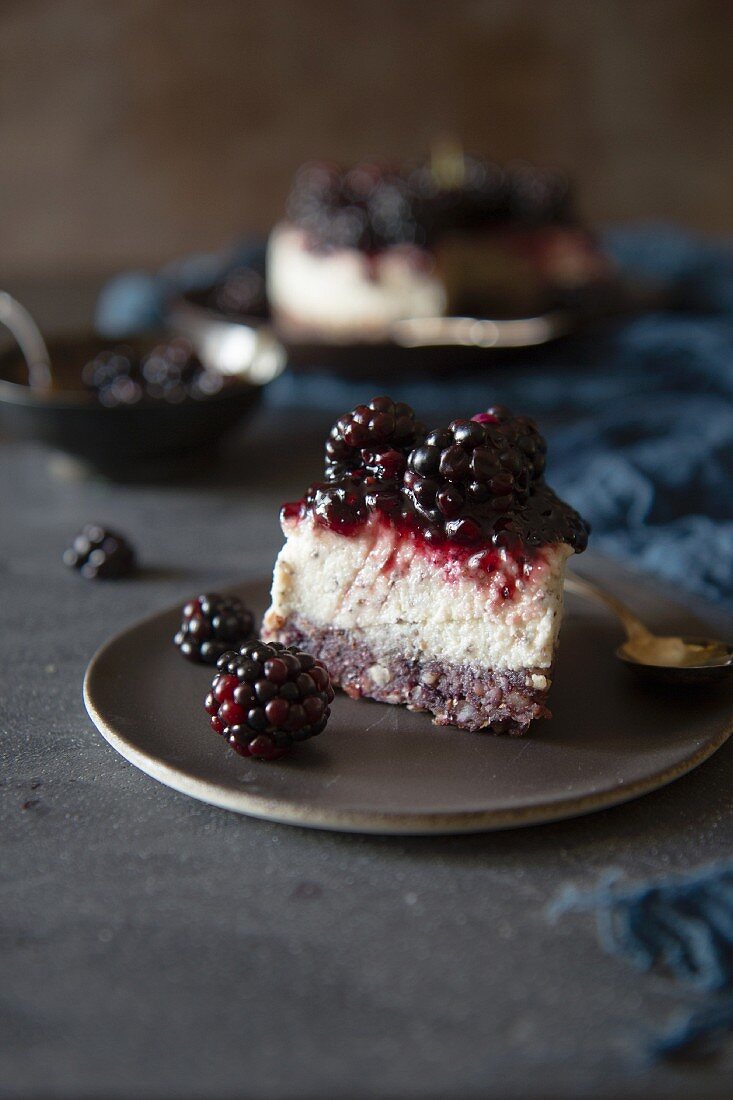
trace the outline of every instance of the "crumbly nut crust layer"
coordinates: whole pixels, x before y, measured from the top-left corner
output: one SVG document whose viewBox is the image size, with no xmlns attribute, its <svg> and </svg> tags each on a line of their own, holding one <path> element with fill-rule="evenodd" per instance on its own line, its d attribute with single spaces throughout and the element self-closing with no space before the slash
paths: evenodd
<svg viewBox="0 0 733 1100">
<path fill-rule="evenodd" d="M 282 618 L 269 614 L 264 632 L 265 638 L 301 647 L 316 655 L 328 668 L 333 682 L 353 698 L 365 696 L 382 702 L 406 704 L 409 709 L 429 712 L 437 725 L 452 725 L 467 730 L 522 734 L 533 720 L 551 716 L 545 702 L 551 682 L 551 668 L 504 669 L 494 670 L 466 664 L 454 664 L 430 658 L 409 660 L 401 655 L 380 650 L 357 629 L 348 631 L 317 625 L 298 615 Z"/>
</svg>

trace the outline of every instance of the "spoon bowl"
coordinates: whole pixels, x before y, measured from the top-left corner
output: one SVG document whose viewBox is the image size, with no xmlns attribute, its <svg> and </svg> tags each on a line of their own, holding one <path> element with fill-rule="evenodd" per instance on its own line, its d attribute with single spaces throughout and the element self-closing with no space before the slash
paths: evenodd
<svg viewBox="0 0 733 1100">
<path fill-rule="evenodd" d="M 632 641 L 628 641 L 617 647 L 616 656 L 638 675 L 646 679 L 668 684 L 706 684 L 720 679 L 733 670 L 733 646 L 715 639 L 685 636 L 670 636 L 664 637 L 651 635 L 652 642 L 660 644 L 655 658 L 654 648 L 650 646 L 648 652 L 639 652 L 638 646 Z M 660 659 L 666 656 L 671 663 L 663 663 Z"/>
<path fill-rule="evenodd" d="M 639 618 L 627 606 L 614 596 L 574 573 L 568 573 L 565 580 L 565 590 L 604 605 L 620 619 L 626 633 L 626 641 L 616 649 L 616 656 L 639 676 L 649 680 L 669 684 L 706 684 L 721 678 L 733 669 L 733 645 L 718 639 L 689 636 L 663 636 L 653 634 Z"/>
</svg>

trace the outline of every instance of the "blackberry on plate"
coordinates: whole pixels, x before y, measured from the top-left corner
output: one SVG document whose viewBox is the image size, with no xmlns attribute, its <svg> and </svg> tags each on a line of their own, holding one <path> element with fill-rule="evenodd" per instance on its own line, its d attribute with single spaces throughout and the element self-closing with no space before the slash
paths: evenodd
<svg viewBox="0 0 733 1100">
<path fill-rule="evenodd" d="M 98 524 L 87 524 L 75 538 L 71 546 L 64 551 L 62 561 L 70 568 L 77 569 L 86 579 L 115 579 L 128 576 L 133 573 L 136 567 L 136 559 L 134 550 L 123 535 L 105 528 Z"/>
<path fill-rule="evenodd" d="M 338 419 L 332 428 L 326 443 L 326 478 L 335 481 L 355 471 L 380 476 L 383 468 L 387 477 L 398 479 L 404 470 L 406 456 L 425 432 L 425 425 L 415 419 L 414 410 L 408 405 L 383 396 L 374 398 L 367 404 L 359 405 Z"/>
<path fill-rule="evenodd" d="M 227 740 L 231 748 L 241 755 L 269 760 L 281 757 L 295 744 L 319 734 L 326 727 L 334 694 L 327 668 L 322 662 L 297 648 L 254 640 L 223 654 L 217 661 L 217 672 L 205 701 L 205 710 L 209 715 L 212 729 Z"/>
<path fill-rule="evenodd" d="M 254 632 L 254 616 L 238 597 L 210 593 L 201 595 L 184 606 L 181 625 L 173 640 L 182 654 L 191 661 L 214 665 L 221 655 L 251 638 Z"/>
</svg>

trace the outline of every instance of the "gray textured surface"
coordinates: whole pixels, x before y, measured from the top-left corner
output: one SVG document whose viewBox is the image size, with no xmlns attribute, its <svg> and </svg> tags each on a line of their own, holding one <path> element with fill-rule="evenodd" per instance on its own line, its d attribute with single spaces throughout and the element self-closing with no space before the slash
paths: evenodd
<svg viewBox="0 0 733 1100">
<path fill-rule="evenodd" d="M 260 458 L 269 420 L 264 412 L 232 454 L 233 464 L 225 484 L 130 488 L 50 476 L 48 458 L 32 448 L 0 443 L 0 730 L 2 755 L 0 837 L 0 1093 L 10 1097 L 386 1097 L 456 1098 L 724 1096 L 733 1088 L 731 1056 L 697 1067 L 646 1068 L 641 1057 L 644 1036 L 670 1019 L 679 1000 L 667 979 L 637 975 L 623 963 L 602 956 L 590 919 L 579 915 L 548 925 L 543 909 L 567 880 L 590 886 L 610 864 L 635 877 L 684 868 L 731 853 L 733 744 L 671 787 L 626 806 L 563 824 L 484 836 L 416 840 L 338 836 L 248 820 L 199 804 L 160 786 L 119 758 L 94 730 L 83 709 L 80 684 L 87 661 L 109 634 L 149 612 L 200 590 L 266 574 L 279 541 L 276 502 L 298 490 L 320 447 L 317 429 L 302 424 L 304 442 L 285 449 L 277 472 L 268 472 Z M 137 581 L 90 584 L 63 570 L 58 554 L 81 522 L 97 518 L 123 528 L 137 544 L 146 569 Z"/>
</svg>

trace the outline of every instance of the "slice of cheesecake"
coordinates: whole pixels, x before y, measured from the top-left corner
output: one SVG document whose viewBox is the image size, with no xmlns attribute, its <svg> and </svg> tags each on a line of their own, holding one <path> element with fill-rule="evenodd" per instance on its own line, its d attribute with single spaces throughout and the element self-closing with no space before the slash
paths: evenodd
<svg viewBox="0 0 733 1100">
<path fill-rule="evenodd" d="M 263 637 L 305 647 L 325 662 L 334 680 L 351 696 L 363 696 L 430 712 L 438 724 L 521 734 L 535 718 L 545 717 L 563 605 L 563 580 L 566 558 L 586 547 L 587 527 L 577 514 L 550 491 L 543 479 L 545 444 L 532 421 L 499 408 L 427 433 L 408 407 L 379 397 L 341 418 L 333 428 L 326 447 L 326 481 L 310 487 L 301 501 L 283 508 L 282 521 L 286 542 L 275 565 L 271 605 L 264 618 Z"/>
<path fill-rule="evenodd" d="M 516 317 L 579 304 L 609 290 L 614 278 L 611 264 L 594 237 L 579 221 L 567 180 L 554 172 L 517 164 L 505 168 L 453 151 L 450 171 L 431 163 L 412 171 L 361 164 L 348 169 L 326 164 L 304 165 L 295 177 L 285 216 L 270 233 L 267 255 L 267 297 L 279 329 L 286 338 L 301 343 L 390 342 L 395 322 L 445 316 Z"/>
</svg>

